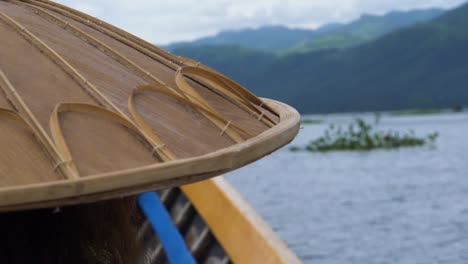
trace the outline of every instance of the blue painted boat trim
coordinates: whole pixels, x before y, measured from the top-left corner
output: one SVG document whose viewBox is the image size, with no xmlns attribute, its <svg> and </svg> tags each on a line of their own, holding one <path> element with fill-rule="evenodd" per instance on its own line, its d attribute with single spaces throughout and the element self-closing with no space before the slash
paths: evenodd
<svg viewBox="0 0 468 264">
<path fill-rule="evenodd" d="M 150 222 L 155 232 L 158 236 L 165 251 L 168 260 L 170 264 L 194 264 L 196 263 L 186 245 L 184 240 L 176 227 L 173 223 L 171 218 L 163 204 L 155 192 L 142 193 L 137 198 L 138 204 Z"/>
</svg>

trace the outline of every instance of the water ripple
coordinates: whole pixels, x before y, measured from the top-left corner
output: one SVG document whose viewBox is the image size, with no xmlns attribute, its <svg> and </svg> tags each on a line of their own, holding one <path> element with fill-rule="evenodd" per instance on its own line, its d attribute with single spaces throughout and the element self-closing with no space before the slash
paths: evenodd
<svg viewBox="0 0 468 264">
<path fill-rule="evenodd" d="M 405 131 L 411 129 L 421 135 L 436 131 L 440 133 L 436 148 L 412 148 L 387 151 L 359 152 L 338 152 L 322 154 L 292 153 L 284 149 L 252 165 L 228 175 L 228 179 L 289 245 L 305 263 L 395 263 L 404 264 L 427 263 L 444 263 L 457 264 L 468 263 L 468 154 L 468 143 L 465 138 L 468 133 L 468 114 L 388 118 L 382 120 L 381 128 Z M 302 145 L 322 134 L 327 125 L 304 126 L 293 145 Z M 325 121 L 348 123 L 354 116 L 334 116 Z"/>
</svg>

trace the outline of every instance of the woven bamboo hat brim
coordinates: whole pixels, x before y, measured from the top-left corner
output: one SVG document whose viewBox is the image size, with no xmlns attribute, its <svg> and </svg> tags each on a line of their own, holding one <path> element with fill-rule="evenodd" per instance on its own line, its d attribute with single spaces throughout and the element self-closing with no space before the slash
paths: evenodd
<svg viewBox="0 0 468 264">
<path fill-rule="evenodd" d="M 179 186 L 222 174 L 250 163 L 289 143 L 297 134 L 299 127 L 299 115 L 293 108 L 275 101 L 259 98 L 237 83 L 218 72 L 193 60 L 175 56 L 109 24 L 77 11 L 50 1 L 36 0 L 0 1 L 0 211 L 28 209 L 90 202 L 135 194 L 143 191 Z"/>
</svg>

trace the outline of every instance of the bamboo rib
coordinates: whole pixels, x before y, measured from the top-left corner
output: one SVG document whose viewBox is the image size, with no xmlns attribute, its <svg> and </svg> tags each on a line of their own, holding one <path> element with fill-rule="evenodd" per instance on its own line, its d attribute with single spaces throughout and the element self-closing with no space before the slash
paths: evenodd
<svg viewBox="0 0 468 264">
<path fill-rule="evenodd" d="M 57 23 L 60 26 L 66 30 L 77 36 L 82 40 L 97 48 L 105 54 L 128 68 L 140 74 L 140 77 L 147 78 L 168 89 L 175 94 L 181 94 L 173 88 L 137 64 L 109 46 L 65 21 L 57 16 L 52 14 L 49 12 L 29 4 L 24 4 L 34 9 L 36 13 L 43 17 Z M 203 97 L 202 97 L 185 82 L 182 86 L 178 84 L 179 88 L 186 89 L 185 94 L 183 91 L 182 96 L 186 96 L 193 101 L 199 101 L 199 103 L 209 108 L 213 112 L 215 111 Z M 242 137 L 228 127 L 226 130 L 226 134 L 230 137 L 237 143 L 244 141 Z M 224 129 L 227 123 L 223 124 L 209 116 L 207 116 L 205 112 L 202 112 L 208 119 L 221 129 Z M 13 1 L 14 3 L 18 3 L 18 1 Z"/>
<path fill-rule="evenodd" d="M 241 85 L 240 85 L 221 73 L 214 69 L 208 66 L 204 65 L 199 62 L 197 62 L 188 58 L 183 58 L 185 66 L 188 66 L 204 70 L 213 74 L 219 78 L 224 82 L 226 86 L 240 94 L 245 98 L 250 101 L 254 104 L 269 111 L 278 117 L 279 117 L 279 113 L 275 109 L 271 107 L 264 101 Z"/>
<path fill-rule="evenodd" d="M 60 125 L 59 118 L 59 114 L 63 112 L 73 112 L 88 113 L 96 115 L 107 119 L 112 120 L 128 128 L 135 133 L 140 134 L 140 129 L 127 119 L 118 114 L 97 106 L 87 104 L 75 103 L 63 103 L 56 106 L 51 116 L 50 121 L 50 128 L 52 136 L 57 148 L 64 156 L 65 160 L 69 166 L 78 172 L 76 165 L 74 164 L 72 155 L 67 144 Z M 147 141 L 150 146 L 151 142 Z"/>
<path fill-rule="evenodd" d="M 186 94 L 190 95 L 190 99 L 194 98 L 203 106 L 212 112 L 216 112 L 196 91 L 189 85 L 185 79 L 185 77 L 182 72 L 183 72 L 183 68 L 182 68 L 176 72 L 176 83 L 179 88 Z M 243 142 L 245 140 L 237 133 L 229 128 L 230 122 L 227 123 L 223 123 L 215 119 L 208 115 L 204 112 L 201 113 L 206 117 L 213 123 L 221 129 L 222 129 L 222 134 L 226 133 L 230 137 L 237 143 Z"/>
<path fill-rule="evenodd" d="M 249 112 L 254 115 L 257 115 L 257 118 L 261 116 L 262 112 L 257 109 L 244 95 L 225 82 L 223 77 L 205 69 L 187 66 L 180 69 L 180 74 L 187 75 L 194 75 L 209 81 L 213 84 L 211 87 L 220 92 L 226 94 L 225 97 L 234 99 L 236 101 L 243 107 L 245 111 Z M 274 126 L 275 122 L 269 118 L 267 117 L 260 120 L 270 127 Z M 190 92 L 194 91 L 192 89 Z"/>
<path fill-rule="evenodd" d="M 25 121 L 32 130 L 33 132 L 38 138 L 54 161 L 58 164 L 65 162 L 66 160 L 55 147 L 51 140 L 45 131 L 39 123 L 34 115 L 28 107 L 24 101 L 13 86 L 9 81 L 4 73 L 0 69 L 0 88 L 4 91 L 7 96 L 9 100 L 19 111 L 24 112 L 25 116 L 27 117 L 29 122 Z M 60 166 L 59 168 L 61 172 L 67 179 L 71 180 L 79 178 L 77 171 L 67 166 Z"/>
<path fill-rule="evenodd" d="M 78 28 L 70 24 L 59 17 L 47 11 L 40 7 L 25 3 L 22 4 L 32 9 L 33 9 L 35 13 L 42 17 L 51 21 L 66 30 L 70 32 L 82 40 L 88 43 L 103 52 L 108 56 L 135 72 L 140 77 L 160 84 L 166 87 L 174 93 L 178 93 L 176 90 L 166 84 L 166 83 L 143 68 L 106 44 L 85 32 Z M 13 3 L 21 3 L 18 1 L 12 0 Z"/>
<path fill-rule="evenodd" d="M 182 61 L 172 54 L 166 53 L 141 39 L 126 32 L 105 22 L 81 12 L 56 3 L 51 1 L 44 1 L 22 0 L 20 1 L 34 4 L 56 12 L 80 22 L 81 23 L 89 26 L 96 30 L 132 47 L 156 60 L 174 70 L 183 65 Z M 158 50 L 155 53 L 154 50 Z"/>
<path fill-rule="evenodd" d="M 35 12 L 42 16 L 46 15 L 50 19 L 54 21 L 60 22 L 60 26 L 65 29 L 68 28 L 71 32 L 92 45 L 102 51 L 103 49 L 109 51 L 105 53 L 126 66 L 130 65 L 145 76 L 150 78 L 167 88 L 173 92 L 179 93 L 158 78 L 156 78 L 135 63 L 128 59 L 124 56 L 107 45 L 96 39 L 88 34 L 64 21 L 60 18 L 41 8 L 30 4 L 24 3 L 26 5 L 36 10 Z M 31 36 L 47 49 L 58 59 L 86 84 L 90 86 L 94 92 L 104 99 L 105 103 L 111 106 L 112 108 L 123 116 L 125 116 L 125 114 L 100 92 L 93 84 L 88 81 L 62 57 L 54 51 L 46 44 L 12 19 L 9 19 L 29 35 Z M 176 78 L 179 87 L 184 91 L 182 94 L 183 96 L 187 95 L 190 99 L 198 101 L 202 105 L 208 108 L 210 113 L 214 113 L 215 111 L 183 78 L 183 74 L 182 73 L 186 71 L 196 75 L 198 69 L 185 67 L 178 70 Z M 220 122 L 220 118 L 215 118 L 206 111 L 201 111 L 207 118 L 222 130 L 221 135 L 225 133 L 237 143 L 243 142 L 245 140 L 234 131 L 230 129 L 231 121 Z M 143 131 L 152 138 L 153 141 L 160 143 L 155 146 L 156 151 L 160 150 L 161 146 L 165 146 L 154 133 L 154 131 L 148 129 L 147 127 L 143 126 Z M 174 156 L 166 150 L 162 155 L 169 156 Z M 212 81 L 217 77 L 210 76 Z M 201 107 L 194 107 L 199 111 Z M 14 3 L 18 3 L 18 1 L 13 1 Z M 239 104 L 244 106 L 245 102 L 244 100 L 244 104 Z"/>
<path fill-rule="evenodd" d="M 89 81 L 77 70 L 60 55 L 40 39 L 31 32 L 24 27 L 19 23 L 7 15 L 0 11 L 0 18 L 7 20 L 12 27 L 20 32 L 23 37 L 23 32 L 28 38 L 33 40 L 36 47 L 43 52 L 50 55 L 50 58 L 59 65 L 61 66 L 64 71 L 70 74 L 73 78 L 75 80 L 79 79 L 82 82 L 78 82 L 81 86 L 85 85 L 91 89 L 92 93 L 90 93 L 91 97 L 98 101 L 102 106 L 109 106 L 113 110 L 119 114 L 130 122 L 132 121 L 125 114 L 92 83 Z M 154 148 L 163 144 L 159 137 L 152 132 L 152 131 L 139 131 L 145 138 L 147 138 Z M 167 156 L 172 155 L 165 150 L 157 149 L 158 156 Z M 97 96 L 93 96 L 94 93 Z M 151 134 L 147 133 L 151 132 Z"/>
<path fill-rule="evenodd" d="M 51 159 L 56 161 L 57 160 L 52 153 L 50 153 L 48 146 L 44 142 L 38 134 L 36 129 L 17 112 L 8 109 L 0 108 L 0 115 L 3 116 L 9 116 L 9 117 L 21 122 L 25 127 L 27 127 L 34 136 L 39 139 L 39 144 L 41 144 L 44 148 L 45 146 L 45 151 Z M 54 171 L 50 173 L 52 173 L 56 172 L 60 167 L 61 171 L 61 175 L 66 175 L 65 178 L 69 180 L 77 179 L 78 177 L 73 174 L 65 174 L 66 170 L 63 170 L 62 166 L 59 166 L 59 164 L 65 164 L 65 162 L 59 161 L 54 164 L 50 165 L 54 167 Z"/>
<path fill-rule="evenodd" d="M 5 23 L 9 25 L 18 32 L 22 36 L 36 47 L 64 70 L 68 74 L 97 102 L 102 105 L 110 105 L 118 110 L 102 93 L 81 74 L 72 66 L 60 55 L 40 39 L 27 29 L 18 22 L 4 13 L 0 11 L 0 19 L 3 19 Z M 97 94 L 99 96 L 95 96 L 93 93 Z"/>
<path fill-rule="evenodd" d="M 49 144 L 60 157 L 55 165 L 57 169 L 75 171 L 76 167 L 60 126 L 59 119 L 60 112 L 73 111 L 86 111 L 118 122 L 144 138 L 152 147 L 152 153 L 156 152 L 161 160 L 166 162 L 134 168 L 82 177 L 76 171 L 76 179 L 69 181 L 25 185 L 20 188 L 14 187 L 0 188 L 0 210 L 49 206 L 53 204 L 60 205 L 100 200 L 162 187 L 166 188 L 208 178 L 231 170 L 251 162 L 269 153 L 290 141 L 298 131 L 298 116 L 294 109 L 276 102 L 261 99 L 250 93 L 244 88 L 216 71 L 185 58 L 181 58 L 178 63 L 168 63 L 175 57 L 171 55 L 160 56 L 162 60 L 177 70 L 176 78 L 182 87 L 182 92 L 174 93 L 159 83 L 151 88 L 137 88 L 129 95 L 128 102 L 131 114 L 136 122 L 131 120 L 90 81 L 60 55 L 39 38 L 19 23 L 0 11 L 0 19 L 11 27 L 53 61 L 88 93 L 101 107 L 90 104 L 65 103 L 57 105 L 52 114 L 50 123 L 52 140 L 36 120 L 37 129 L 44 133 Z M 205 155 L 186 159 L 178 159 L 159 138 L 138 112 L 133 102 L 134 96 L 144 90 L 165 94 L 199 111 L 221 129 L 221 134 L 226 133 L 237 134 L 236 144 Z M 217 112 L 188 83 L 189 78 L 198 82 L 200 78 L 204 81 L 208 81 L 210 85 L 205 85 L 208 89 L 229 99 L 244 110 L 257 116 L 260 121 L 265 122 L 271 121 L 274 128 L 265 131 L 261 134 L 246 141 L 236 133 L 251 136 Z M 99 41 L 95 42 L 90 35 L 82 31 L 76 31 L 60 17 L 53 15 L 49 16 L 34 5 L 25 4 L 32 9 L 41 11 L 42 17 L 51 20 L 66 30 L 76 35 L 104 53 L 120 63 L 133 67 L 129 62 L 136 64 L 106 44 Z M 130 41 L 136 38 L 125 32 L 125 41 L 138 50 L 146 50 L 155 57 L 158 51 L 143 41 Z M 259 109 L 267 109 L 268 103 L 274 106 L 270 112 L 279 116 L 281 122 L 276 124 Z M 54 5 L 50 2 L 26 0 L 22 2 L 41 4 L 45 6 Z M 124 39 L 119 33 L 107 29 L 101 24 L 95 26 Z M 10 93 L 10 100 L 19 105 L 14 99 L 15 92 L 4 91 Z M 28 110 L 31 115 L 28 119 L 35 120 L 34 115 Z M 140 67 L 140 73 L 149 73 Z M 88 20 L 86 25 L 90 26 L 94 24 Z M 8 2 L 20 3 L 13 0 Z M 21 113 L 25 110 L 20 108 Z"/>
<path fill-rule="evenodd" d="M 136 194 L 147 191 L 178 186 L 205 179 L 222 174 L 247 164 L 263 156 L 268 154 L 290 142 L 299 131 L 299 114 L 292 107 L 268 99 L 269 104 L 275 107 L 280 114 L 281 122 L 273 128 L 265 131 L 260 135 L 240 144 L 221 149 L 215 152 L 187 159 L 178 159 L 173 161 L 160 163 L 123 171 L 104 173 L 80 178 L 75 181 L 56 182 L 37 184 L 32 184 L 16 187 L 0 188 L 0 212 L 3 211 L 51 207 L 98 201 Z"/>
<path fill-rule="evenodd" d="M 197 109 L 202 112 L 214 119 L 218 121 L 226 124 L 229 122 L 223 116 L 216 112 L 197 103 L 193 102 L 182 96 L 171 93 L 166 90 L 158 88 L 154 86 L 144 85 L 145 86 L 140 86 L 135 89 L 130 96 L 128 100 L 128 106 L 131 113 L 136 122 L 140 127 L 144 127 L 148 129 L 151 129 L 149 125 L 139 113 L 134 104 L 134 97 L 138 94 L 146 91 L 158 93 L 166 95 L 171 97 L 193 108 Z M 231 127 L 236 130 L 249 136 L 250 137 L 249 133 L 240 127 L 233 124 Z"/>
<path fill-rule="evenodd" d="M 59 61 L 62 67 L 69 70 L 68 73 L 72 73 L 73 77 L 81 79 L 84 84 L 91 88 L 93 92 L 97 94 L 99 98 L 103 99 L 104 103 L 101 102 L 101 105 L 109 105 L 114 110 L 131 122 L 129 118 L 102 93 L 100 91 L 96 86 L 89 81 L 61 56 L 45 43 L 19 23 L 4 13 L 0 12 L 0 15 L 5 18 L 14 25 L 17 30 L 23 32 L 31 38 L 38 44 L 38 48 L 43 51 L 46 50 L 55 61 Z M 161 160 L 172 160 L 175 158 L 172 152 L 171 152 L 166 148 L 160 146 L 165 146 L 153 130 L 142 128 L 141 132 L 145 137 L 150 139 L 150 142 L 153 146 L 154 150 L 160 156 Z M 71 159 L 61 159 L 58 164 L 64 165 L 68 168 L 77 172 L 73 162 L 70 162 Z M 226 133 L 238 143 L 244 140 L 235 132 L 229 129 Z M 225 125 L 220 123 L 219 121 L 209 116 L 209 120 L 213 121 L 222 130 Z M 67 156 L 68 152 L 63 154 Z M 86 33 L 82 33 L 87 37 Z M 93 38 L 90 35 L 89 38 Z"/>
<path fill-rule="evenodd" d="M 23 2 L 34 3 L 34 5 L 39 5 L 47 9 L 52 10 L 77 21 L 93 28 L 96 30 L 129 46 L 156 60 L 170 68 L 176 70 L 183 66 L 193 66 L 197 68 L 202 68 L 215 74 L 220 76 L 226 80 L 230 79 L 215 70 L 209 67 L 200 64 L 189 59 L 178 56 L 177 57 L 160 49 L 153 45 L 139 38 L 113 26 L 88 15 L 53 2 L 49 1 L 42 1 L 20 0 Z M 247 98 L 251 100 L 260 107 L 262 107 L 278 116 L 276 112 L 263 101 L 249 91 L 236 83 L 235 87 Z M 235 82 L 229 81 L 231 85 Z M 236 102 L 240 105 L 240 102 Z"/>
<path fill-rule="evenodd" d="M 224 75 L 209 67 L 205 65 L 201 65 L 201 68 L 209 72 L 217 74 L 218 78 L 221 78 L 224 83 L 231 89 L 250 102 L 258 107 L 265 109 L 272 113 L 276 116 L 279 117 L 279 113 L 267 103 L 241 85 Z M 273 121 L 272 121 L 275 125 L 277 123 Z"/>
<path fill-rule="evenodd" d="M 25 4 L 45 14 L 54 20 L 60 22 L 63 28 L 67 27 L 71 29 L 75 35 L 77 35 L 83 40 L 96 47 L 99 46 L 107 50 L 111 53 L 137 69 L 146 76 L 154 78 L 151 74 L 140 67 L 110 47 L 84 32 L 64 21 L 60 18 L 38 7 L 29 4 Z M 109 105 L 123 116 L 125 116 L 125 114 L 100 92 L 93 84 L 88 81 L 75 69 L 58 54 L 38 38 L 15 21 L 7 16 L 7 18 L 23 31 L 38 42 L 50 52 L 66 66 L 71 69 L 72 73 L 83 81 L 85 85 L 90 86 L 94 92 L 104 99 L 105 103 Z M 190 86 L 183 78 L 183 72 L 187 71 L 195 75 L 198 73 L 199 69 L 185 67 L 178 70 L 176 79 L 179 87 L 186 91 L 182 94 L 189 94 L 189 96 L 198 101 L 211 110 L 210 112 L 216 111 L 196 92 Z M 221 134 L 225 133 L 238 143 L 244 141 L 244 139 L 234 132 L 229 129 L 230 122 L 223 123 L 209 115 L 206 115 L 206 111 L 201 111 L 205 116 L 222 130 Z M 153 80 L 155 81 L 176 93 L 176 91 L 157 78 Z M 162 142 L 158 142 L 157 146 L 163 146 Z M 154 141 L 161 141 L 156 138 L 152 137 Z M 212 81 L 217 77 L 210 76 Z M 90 39 L 95 43 L 90 43 Z M 200 72 L 206 75 L 206 72 Z M 260 115 L 259 121 L 263 115 Z M 16 0 L 12 2 L 18 3 Z M 201 109 L 198 106 L 197 109 Z M 150 131 L 144 131 L 149 133 Z M 155 133 L 151 131 L 151 134 Z"/>
<path fill-rule="evenodd" d="M 31 32 L 25 28 L 19 23 L 4 13 L 0 12 L 0 15 L 8 20 L 18 29 L 26 34 L 38 43 L 41 50 L 45 49 L 49 53 L 51 54 L 54 59 L 59 61 L 63 68 L 67 68 L 74 76 L 82 80 L 84 84 L 90 87 L 105 103 L 100 103 L 103 105 L 108 105 L 131 123 L 129 118 L 102 93 L 100 91 L 96 86 L 89 81 L 61 56 L 50 47 Z M 158 137 L 153 130 L 142 127 L 142 131 L 139 132 L 149 139 L 150 145 L 153 145 L 154 152 L 158 153 L 159 157 L 164 161 L 176 159 L 174 155 L 170 150 L 165 147 L 160 147 L 165 145 Z M 72 160 L 71 155 L 68 151 L 61 153 L 66 157 L 59 160 L 57 164 L 64 165 L 59 168 L 65 167 L 74 172 L 74 178 L 78 177 L 78 172 Z M 243 141 L 243 139 L 239 140 L 240 136 L 233 132 L 226 133 L 231 136 L 234 135 L 234 140 L 239 143 Z M 210 117 L 209 120 L 214 120 L 218 126 L 222 126 L 219 121 Z M 92 37 L 83 32 L 86 37 L 92 38 Z M 108 45 L 103 44 L 106 49 Z M 66 142 L 60 142 L 63 144 Z"/>
</svg>

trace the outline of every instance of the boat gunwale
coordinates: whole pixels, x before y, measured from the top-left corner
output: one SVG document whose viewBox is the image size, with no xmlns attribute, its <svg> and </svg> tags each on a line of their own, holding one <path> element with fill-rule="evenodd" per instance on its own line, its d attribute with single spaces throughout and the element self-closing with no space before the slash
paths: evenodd
<svg viewBox="0 0 468 264">
<path fill-rule="evenodd" d="M 93 202 L 126 196 L 150 190 L 161 189 L 196 182 L 234 170 L 253 162 L 269 154 L 292 141 L 299 131 L 300 117 L 298 112 L 292 107 L 280 102 L 263 98 L 267 103 L 279 113 L 280 122 L 272 128 L 266 130 L 259 135 L 242 142 L 204 155 L 182 159 L 114 172 L 99 174 L 72 180 L 63 180 L 52 182 L 0 188 L 0 212 L 68 205 Z"/>
</svg>

